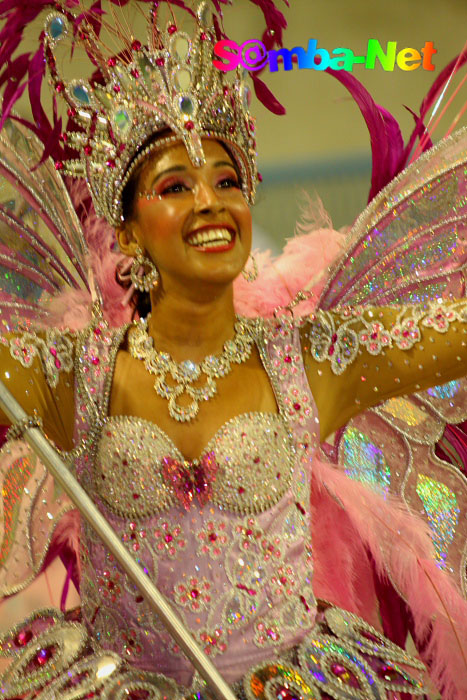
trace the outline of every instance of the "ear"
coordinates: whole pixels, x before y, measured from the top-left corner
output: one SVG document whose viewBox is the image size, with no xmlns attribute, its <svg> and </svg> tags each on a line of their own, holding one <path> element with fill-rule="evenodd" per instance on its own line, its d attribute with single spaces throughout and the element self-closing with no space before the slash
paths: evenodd
<svg viewBox="0 0 467 700">
<path fill-rule="evenodd" d="M 137 226 L 136 222 L 125 222 L 121 227 L 117 227 L 115 233 L 121 251 L 127 256 L 134 257 L 136 253 L 136 249 L 140 244 L 137 235 Z"/>
</svg>

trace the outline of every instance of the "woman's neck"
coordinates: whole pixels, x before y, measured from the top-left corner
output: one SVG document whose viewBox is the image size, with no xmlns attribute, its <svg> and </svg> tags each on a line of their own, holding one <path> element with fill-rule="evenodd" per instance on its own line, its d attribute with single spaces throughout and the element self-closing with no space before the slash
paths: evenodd
<svg viewBox="0 0 467 700">
<path fill-rule="evenodd" d="M 158 350 L 168 352 L 177 362 L 188 359 L 198 362 L 204 359 L 207 355 L 220 353 L 226 340 L 233 337 L 234 332 L 235 314 L 233 304 L 233 291 L 231 286 L 220 295 L 206 295 L 205 299 L 190 299 L 183 295 L 165 294 L 159 296 L 155 294 L 151 295 L 151 315 L 148 326 L 148 332 L 154 340 L 155 346 Z"/>
</svg>

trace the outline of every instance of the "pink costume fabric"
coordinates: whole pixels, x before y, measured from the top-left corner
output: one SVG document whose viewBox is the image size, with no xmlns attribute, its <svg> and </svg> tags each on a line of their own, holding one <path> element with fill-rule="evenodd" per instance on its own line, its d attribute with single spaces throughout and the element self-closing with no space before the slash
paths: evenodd
<svg viewBox="0 0 467 700">
<path fill-rule="evenodd" d="M 112 372 L 121 333 L 107 346 L 107 333 L 96 337 L 91 330 L 91 339 L 84 342 L 81 382 L 94 399 L 77 407 L 77 441 L 87 432 L 98 414 L 102 432 L 93 466 L 86 458 L 77 461 L 77 477 L 95 497 L 104 515 L 172 605 L 228 682 L 239 681 L 247 668 L 297 645 L 311 628 L 316 614 L 312 585 L 312 560 L 309 511 L 311 464 L 318 429 L 317 414 L 304 374 L 297 331 L 292 338 L 280 336 L 267 344 L 259 339 L 266 369 L 276 392 L 279 414 L 251 413 L 231 419 L 213 436 L 200 458 L 209 454 L 218 465 L 209 500 L 202 507 L 195 498 L 188 510 L 164 480 L 163 459 L 171 458 L 184 465 L 184 457 L 157 425 L 140 419 L 118 416 L 108 417 L 108 398 L 102 385 Z M 84 621 L 103 647 L 112 649 L 138 667 L 166 674 L 188 687 L 194 672 L 120 570 L 110 561 L 104 546 L 85 527 L 82 538 L 82 569 L 81 588 Z M 89 357 L 99 357 L 100 364 L 95 367 Z M 292 363 L 283 362 L 286 355 L 294 358 Z M 188 489 L 182 476 L 181 491 Z"/>
</svg>

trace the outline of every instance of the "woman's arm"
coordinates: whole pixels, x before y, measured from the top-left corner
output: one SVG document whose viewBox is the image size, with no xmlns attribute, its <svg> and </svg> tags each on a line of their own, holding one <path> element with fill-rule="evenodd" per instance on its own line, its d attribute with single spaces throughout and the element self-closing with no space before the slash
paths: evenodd
<svg viewBox="0 0 467 700">
<path fill-rule="evenodd" d="M 320 311 L 310 317 L 301 329 L 306 371 L 319 413 L 322 440 L 344 424 L 354 415 L 393 396 L 407 394 L 440 384 L 467 374 L 467 300 L 459 300 L 452 302 L 431 302 L 415 306 L 393 307 L 360 307 L 329 312 Z"/>
<path fill-rule="evenodd" d="M 73 369 L 75 340 L 73 334 L 52 329 L 46 331 L 17 334 L 8 333 L 0 335 L 0 378 L 29 415 L 36 415 L 42 419 L 45 433 L 62 449 L 68 450 L 72 448 L 74 409 L 74 386 Z M 0 412 L 0 424 L 9 425 L 7 417 Z"/>
</svg>

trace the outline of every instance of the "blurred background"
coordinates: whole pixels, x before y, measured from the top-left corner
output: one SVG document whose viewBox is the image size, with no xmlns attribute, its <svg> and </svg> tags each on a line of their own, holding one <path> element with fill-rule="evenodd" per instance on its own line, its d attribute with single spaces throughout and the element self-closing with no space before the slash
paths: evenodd
<svg viewBox="0 0 467 700">
<path fill-rule="evenodd" d="M 251 107 L 257 118 L 259 169 L 264 178 L 253 213 L 256 228 L 265 233 L 267 243 L 276 251 L 280 250 L 285 239 L 293 235 L 295 222 L 299 215 L 303 191 L 319 195 L 330 215 L 335 228 L 350 225 L 366 204 L 369 190 L 371 158 L 368 131 L 358 108 L 345 88 L 333 76 L 314 70 L 298 70 L 295 64 L 293 71 L 263 72 L 261 76 L 288 112 L 283 116 L 274 116 L 255 99 Z M 434 71 L 423 70 L 403 71 L 396 67 L 392 73 L 377 65 L 373 71 L 356 64 L 352 73 L 368 90 L 376 102 L 391 112 L 400 124 L 406 142 L 414 126 L 413 118 L 403 105 L 417 112 L 432 83 L 447 63 L 462 50 L 467 39 L 467 2 L 463 0 L 393 0 L 389 3 L 378 0 L 291 0 L 289 9 L 278 0 L 277 4 L 286 16 L 288 27 L 284 34 L 284 46 L 290 49 L 297 45 L 306 48 L 309 38 L 317 39 L 319 47 L 331 50 L 342 45 L 365 56 L 368 38 L 377 38 L 384 48 L 387 41 L 397 41 L 397 50 L 409 47 L 420 50 L 427 41 L 433 41 L 437 52 L 433 57 Z M 251 38 L 260 38 L 263 26 L 261 13 L 245 0 L 239 0 L 226 13 L 226 32 L 239 43 Z M 467 99 L 467 82 L 433 136 L 436 140 L 442 137 Z M 467 114 L 459 120 L 459 126 L 467 124 Z M 265 243 L 263 235 L 258 241 Z"/>
<path fill-rule="evenodd" d="M 367 202 L 370 180 L 370 142 L 364 120 L 349 93 L 335 78 L 322 71 L 299 69 L 295 65 L 292 71 L 272 73 L 266 68 L 260 75 L 286 110 L 284 117 L 272 114 L 253 96 L 251 111 L 257 117 L 257 136 L 259 167 L 263 180 L 253 212 L 256 245 L 279 253 L 285 240 L 293 234 L 304 192 L 319 195 L 336 228 L 350 225 Z M 396 66 L 393 71 L 386 71 L 378 64 L 371 71 L 357 64 L 352 73 L 366 87 L 377 103 L 389 110 L 400 123 L 404 141 L 408 139 L 414 125 L 413 118 L 403 105 L 417 112 L 432 83 L 447 63 L 464 48 L 467 40 L 467 0 L 393 0 L 389 3 L 378 0 L 291 0 L 289 8 L 283 0 L 275 0 L 277 6 L 285 15 L 289 26 L 284 33 L 284 46 L 290 49 L 297 45 L 307 48 L 309 38 L 317 39 L 318 47 L 331 51 L 338 46 L 348 47 L 357 55 L 365 55 L 369 38 L 378 39 L 384 49 L 388 41 L 397 41 L 397 51 L 408 47 L 420 50 L 427 41 L 432 41 L 437 52 L 432 59 L 435 70 L 404 71 Z M 247 0 L 233 0 L 233 5 L 224 11 L 226 34 L 239 44 L 250 39 L 260 39 L 264 29 L 264 20 L 259 8 Z M 467 80 L 433 138 L 441 138 L 467 99 Z M 89 76 L 91 66 L 76 55 L 70 65 L 69 56 L 62 58 L 66 78 Z M 145 39 L 144 23 L 135 5 L 130 2 L 125 9 L 128 21 L 139 39 Z M 26 35 L 33 52 L 44 19 L 42 15 L 40 21 L 28 29 Z M 459 125 L 467 124 L 467 113 L 460 118 Z M 20 108 L 27 112 L 26 99 Z M 463 78 L 466 73 L 464 68 L 458 75 Z M 83 0 L 83 5 L 91 5 L 91 1 Z M 457 85 L 461 81 L 458 76 L 453 82 Z"/>
</svg>

